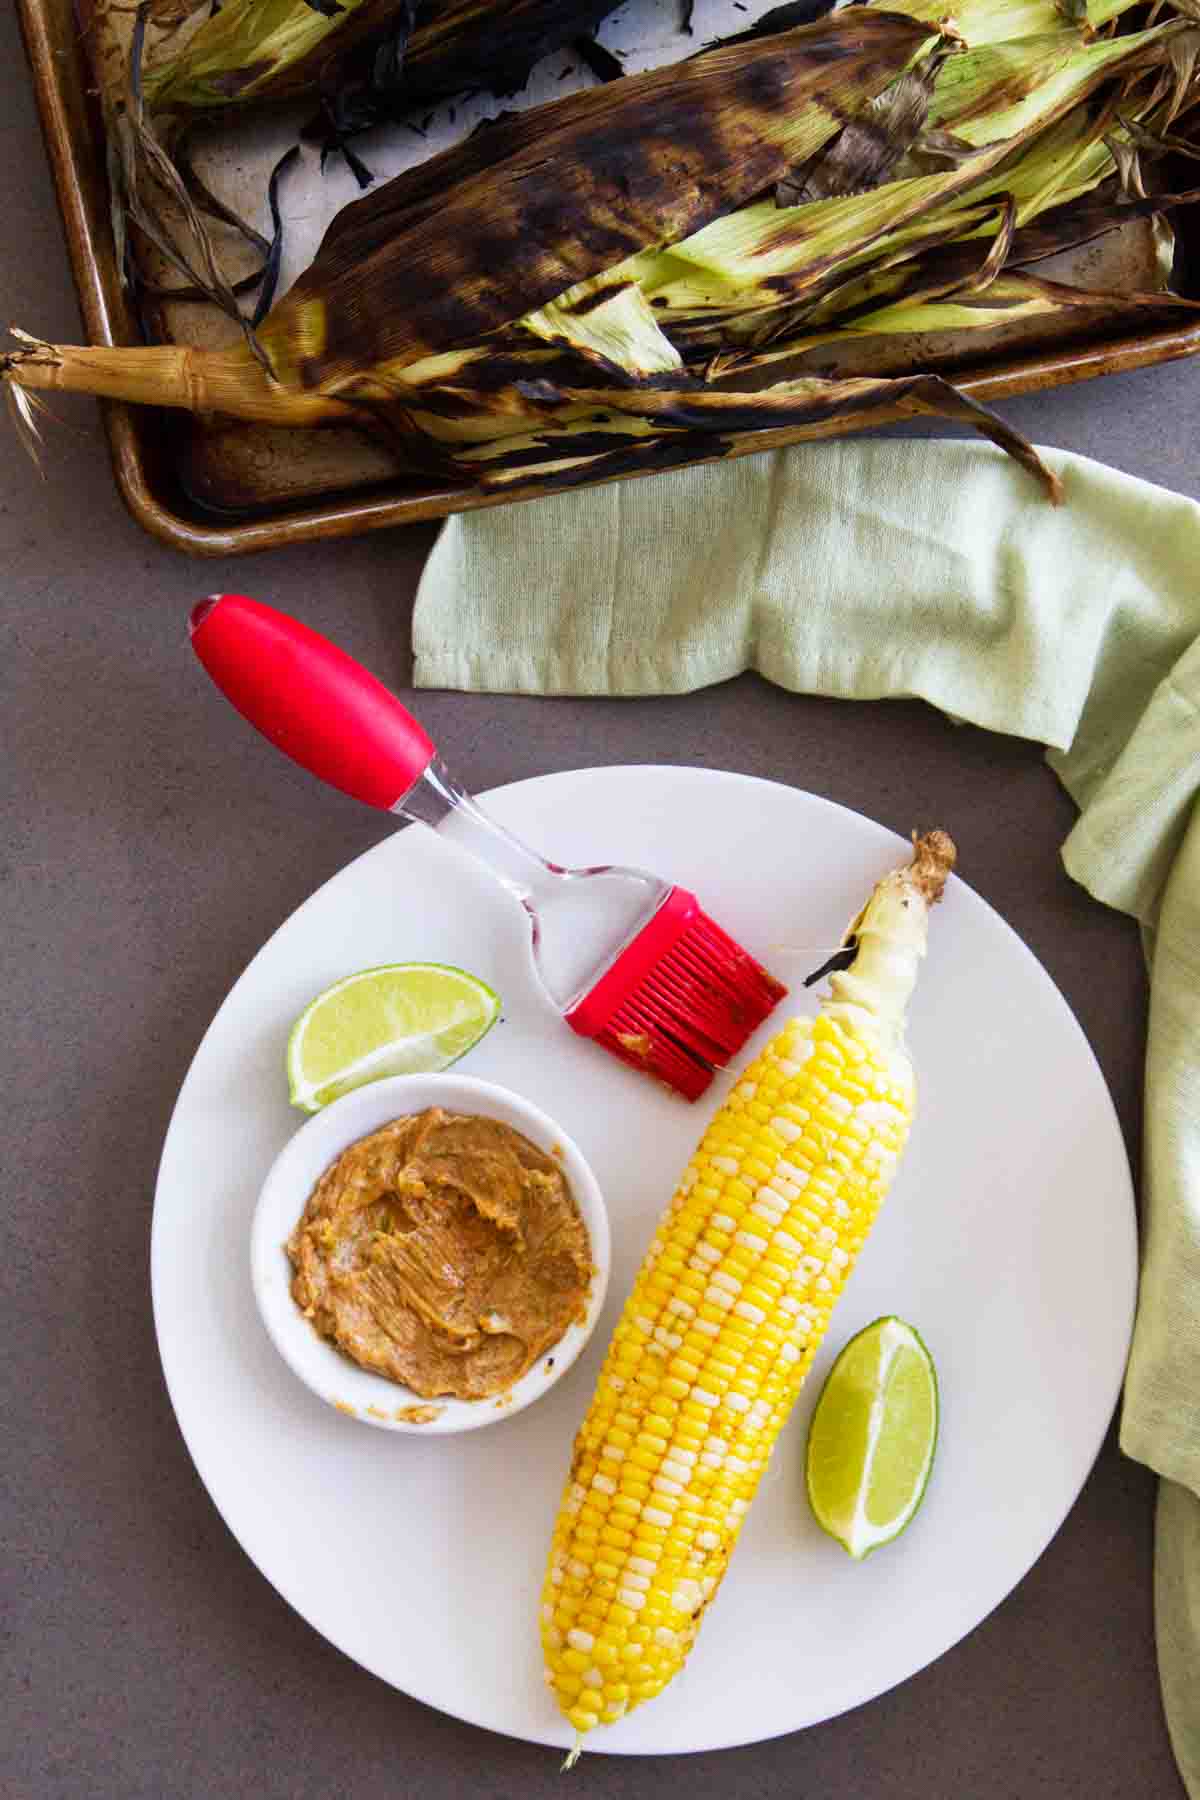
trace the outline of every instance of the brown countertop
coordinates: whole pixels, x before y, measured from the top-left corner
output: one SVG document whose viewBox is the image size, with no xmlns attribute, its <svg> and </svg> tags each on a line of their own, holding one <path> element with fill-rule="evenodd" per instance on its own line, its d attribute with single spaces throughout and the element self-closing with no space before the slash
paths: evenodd
<svg viewBox="0 0 1200 1800">
<path fill-rule="evenodd" d="M 156 1161 L 174 1098 L 200 1035 L 231 982 L 269 933 L 320 882 L 389 827 L 268 755 L 200 677 L 185 649 L 186 608 L 203 591 L 243 588 L 293 609 L 402 688 L 409 676 L 408 609 L 430 532 L 383 535 L 225 564 L 192 564 L 143 537 L 118 506 L 95 413 L 80 403 L 49 427 L 43 483 L 8 432 L 0 432 L 0 540 L 3 546 L 4 817 L 0 878 L 5 965 L 5 1346 L 6 1678 L 0 1727 L 11 1793 L 26 1797 L 407 1796 L 526 1800 L 563 1791 L 552 1753 L 465 1727 L 394 1692 L 331 1649 L 259 1576 L 220 1521 L 189 1461 L 162 1385 L 148 1302 L 148 1244 Z M 1054 1542 L 1015 1592 L 964 1642 L 897 1690 L 820 1728 L 742 1750 L 668 1761 L 590 1757 L 570 1780 L 595 1799 L 822 1795 L 824 1800 L 1019 1800 L 1181 1795 L 1158 1701 L 1151 1614 L 1152 1477 L 1120 1456 L 1111 1434 L 1081 1497 Z M 1144 1021 L 1143 973 L 1135 929 L 1070 884 L 1056 856 L 1074 814 L 1034 747 L 949 724 L 918 703 L 851 705 L 793 697 L 748 677 L 688 698 L 616 703 L 423 694 L 421 715 L 476 790 L 547 770 L 610 762 L 690 762 L 793 781 L 906 830 L 916 817 L 953 822 L 966 875 L 1040 955 L 1076 1011 L 1104 1068 L 1136 1156 Z M 1005 406 L 1027 433 L 1199 496 L 1200 361 L 1109 380 Z M 1 18 L 3 319 L 69 342 L 78 324 L 14 18 Z"/>
</svg>

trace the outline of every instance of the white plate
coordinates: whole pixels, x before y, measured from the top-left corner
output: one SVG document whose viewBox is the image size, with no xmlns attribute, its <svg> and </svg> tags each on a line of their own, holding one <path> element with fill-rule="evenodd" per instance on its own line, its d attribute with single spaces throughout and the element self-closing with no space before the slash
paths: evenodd
<svg viewBox="0 0 1200 1800">
<path fill-rule="evenodd" d="M 524 916 L 463 853 L 413 827 L 367 853 L 324 886 L 264 946 L 218 1012 L 185 1079 L 164 1149 L 154 1212 L 151 1276 L 160 1349 L 173 1404 L 200 1475 L 242 1546 L 286 1599 L 336 1646 L 397 1687 L 460 1718 L 519 1737 L 565 1747 L 572 1739 L 542 1683 L 536 1617 L 545 1553 L 573 1438 L 614 1320 L 658 1215 L 703 1126 L 710 1102 L 689 1109 L 570 1033 L 533 985 Z M 1035 958 L 984 901 L 956 880 L 933 919 L 930 954 L 911 1011 L 910 1041 L 921 1086 L 918 1119 L 899 1176 L 768 1473 L 689 1667 L 661 1697 L 594 1737 L 595 1749 L 652 1754 L 718 1748 L 793 1731 L 869 1699 L 919 1670 L 976 1625 L 1019 1581 L 1062 1522 L 1096 1456 L 1116 1400 L 1132 1324 L 1136 1263 L 1131 1183 L 1121 1136 L 1101 1073 L 1069 1009 Z M 246 1250 L 251 1214 L 265 1172 L 300 1118 L 288 1108 L 283 1056 L 290 1024 L 314 993 L 350 970 L 404 957 L 466 965 L 503 994 L 504 1015 L 462 1071 L 512 1087 L 562 1122 L 592 1164 L 607 1200 L 613 1235 L 613 1274 L 604 1318 L 578 1364 L 537 1407 L 488 1431 L 432 1441 L 365 1431 L 309 1394 L 279 1359 L 255 1311 Z M 799 985 L 905 845 L 885 829 L 812 795 L 743 777 L 686 768 L 613 768 L 541 778 L 487 796 L 500 820 L 565 861 L 637 863 L 695 888 L 708 910 L 813 1005 Z M 834 1352 L 863 1324 L 888 1311 L 912 1321 L 930 1346 L 941 1376 L 942 1440 L 927 1499 L 901 1542 L 856 1565 L 810 1520 L 800 1466 L 807 1417 Z"/>
</svg>

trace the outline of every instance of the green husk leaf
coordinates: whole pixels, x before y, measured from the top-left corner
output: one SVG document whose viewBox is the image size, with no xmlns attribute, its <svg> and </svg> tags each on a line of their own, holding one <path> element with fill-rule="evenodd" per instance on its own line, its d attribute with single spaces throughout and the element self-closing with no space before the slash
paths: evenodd
<svg viewBox="0 0 1200 1800">
<path fill-rule="evenodd" d="M 930 24 L 942 25 L 949 20 L 966 44 L 973 49 L 995 43 L 1030 38 L 1061 29 L 1065 23 L 1094 34 L 1132 8 L 1138 0 L 1073 0 L 1069 2 L 1076 17 L 1067 19 L 1057 0 L 959 0 L 958 5 L 946 0 L 901 0 L 895 9 Z"/>
<path fill-rule="evenodd" d="M 932 128 L 950 131 L 965 142 L 981 146 L 1021 137 L 1074 103 L 1114 68 L 1135 61 L 1171 29 L 1159 27 L 1111 40 L 1083 43 L 1071 32 L 1058 31 L 1031 38 L 992 44 L 947 61 L 941 70 L 928 113 Z"/>
<path fill-rule="evenodd" d="M 219 111 L 265 98 L 278 99 L 315 90 L 317 56 L 325 56 L 329 39 L 361 21 L 361 15 L 370 11 L 378 24 L 392 8 L 380 0 L 343 0 L 341 12 L 322 13 L 302 0 L 229 0 L 207 19 L 177 54 L 145 70 L 146 101 L 151 113 Z"/>
<path fill-rule="evenodd" d="M 568 344 L 583 356 L 639 378 L 678 370 L 683 365 L 679 352 L 659 328 L 654 315 L 641 289 L 632 282 L 610 289 L 600 288 L 571 305 L 552 302 L 521 320 L 524 329 L 550 343 Z"/>
<path fill-rule="evenodd" d="M 990 329 L 1022 320 L 1091 315 L 1114 329 L 1130 324 L 1148 310 L 1165 316 L 1200 312 L 1200 303 L 1169 292 L 1170 263 L 1158 262 L 1160 287 L 1148 291 L 1087 289 L 1038 277 L 1027 270 L 1005 265 L 1008 258 L 1022 252 L 1014 234 L 1006 250 L 1002 232 L 981 264 L 973 268 L 971 244 L 944 246 L 906 264 L 848 285 L 807 320 L 804 332 L 778 343 L 768 353 L 739 357 L 729 366 L 739 374 L 856 337 Z M 1047 255 L 1062 245 L 1046 246 Z"/>
<path fill-rule="evenodd" d="M 1100 315 L 1106 324 L 1120 324 L 1145 311 L 1197 314 L 1200 302 L 1165 292 L 1091 290 L 1038 277 L 1025 270 L 1001 273 L 983 293 L 964 291 L 954 295 L 900 303 L 860 317 L 847 329 L 858 335 L 985 329 L 1026 319 L 1053 317 L 1064 313 Z"/>
<path fill-rule="evenodd" d="M 1063 18 L 1073 25 L 1080 27 L 1087 27 L 1089 23 L 1088 8 L 1087 0 L 1055 0 L 1058 8 Z"/>
</svg>

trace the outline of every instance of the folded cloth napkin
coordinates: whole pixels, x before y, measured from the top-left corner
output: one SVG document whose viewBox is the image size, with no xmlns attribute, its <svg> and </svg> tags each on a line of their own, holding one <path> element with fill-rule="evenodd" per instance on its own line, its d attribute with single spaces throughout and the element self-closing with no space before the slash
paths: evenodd
<svg viewBox="0 0 1200 1800">
<path fill-rule="evenodd" d="M 413 625 L 417 684 L 493 691 L 621 695 L 684 692 L 752 668 L 788 689 L 845 698 L 921 697 L 957 719 L 1046 743 L 1051 763 L 1082 812 L 1062 851 L 1068 871 L 1096 897 L 1141 921 L 1150 973 L 1141 1289 L 1121 1416 L 1121 1446 L 1161 1476 L 1156 1537 L 1156 1618 L 1160 1673 L 1172 1742 L 1191 1800 L 1200 1800 L 1200 807 L 1200 505 L 1076 456 L 1044 452 L 1065 483 L 1066 503 L 1055 509 L 1033 495 L 1028 477 L 998 451 L 965 444 L 849 441 L 752 457 L 448 520 L 422 579 Z"/>
</svg>

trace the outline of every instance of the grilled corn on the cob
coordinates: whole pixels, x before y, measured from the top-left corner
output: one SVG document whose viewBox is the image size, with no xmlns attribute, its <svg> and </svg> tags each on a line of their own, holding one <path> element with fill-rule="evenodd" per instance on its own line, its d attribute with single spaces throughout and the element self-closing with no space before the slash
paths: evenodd
<svg viewBox="0 0 1200 1800">
<path fill-rule="evenodd" d="M 711 1123 L 652 1242 L 612 1340 L 592 1404 L 579 1433 L 552 1545 L 540 1607 L 546 1679 L 580 1735 L 656 1695 L 682 1667 L 725 1569 L 762 1474 L 887 1188 L 908 1133 L 914 1106 L 914 1075 L 903 1046 L 904 1013 L 925 947 L 928 908 L 939 898 L 956 853 L 945 832 L 917 838 L 913 861 L 882 880 L 847 934 L 854 962 L 829 980 L 831 992 L 815 1021 L 793 1020 L 746 1072 Z"/>
</svg>

